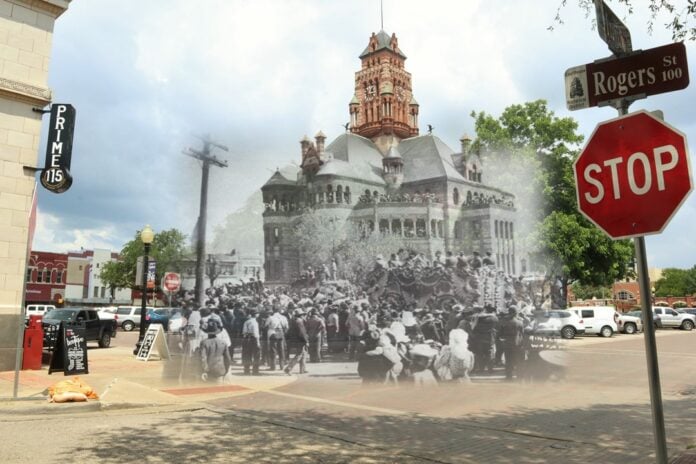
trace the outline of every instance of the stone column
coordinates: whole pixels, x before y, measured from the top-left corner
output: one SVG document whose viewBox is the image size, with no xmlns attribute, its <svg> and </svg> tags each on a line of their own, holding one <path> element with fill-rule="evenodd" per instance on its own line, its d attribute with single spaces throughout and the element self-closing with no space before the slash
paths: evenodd
<svg viewBox="0 0 696 464">
<path fill-rule="evenodd" d="M 14 369 L 17 343 L 21 323 L 26 261 L 29 252 L 28 233 L 35 182 L 35 169 L 43 164 L 43 157 L 39 157 L 39 140 L 42 121 L 40 113 L 32 112 L 32 108 L 43 108 L 51 102 L 51 92 L 47 85 L 54 21 L 68 8 L 69 0 L 0 0 L 0 121 L 0 371 Z"/>
</svg>

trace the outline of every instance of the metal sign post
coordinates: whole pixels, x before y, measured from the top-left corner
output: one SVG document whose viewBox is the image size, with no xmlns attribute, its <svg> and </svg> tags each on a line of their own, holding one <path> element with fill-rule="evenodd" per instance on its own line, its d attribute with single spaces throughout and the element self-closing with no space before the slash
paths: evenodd
<svg viewBox="0 0 696 464">
<path fill-rule="evenodd" d="M 658 357 L 655 335 L 654 315 L 652 309 L 652 302 L 648 269 L 645 238 L 642 236 L 633 238 L 637 265 L 637 270 L 641 299 L 641 306 L 644 325 L 644 339 L 648 374 L 649 388 L 657 464 L 668 464 L 668 455 L 666 443 L 666 435 L 659 368 Z M 619 116 L 627 115 L 630 102 L 621 102 L 617 107 Z"/>
<path fill-rule="evenodd" d="M 572 110 L 594 106 L 612 105 L 616 108 L 620 117 L 625 116 L 632 101 L 653 94 L 685 88 L 689 83 L 685 49 L 682 45 L 674 44 L 633 54 L 629 30 L 609 8 L 603 0 L 594 0 L 597 16 L 597 26 L 600 37 L 605 41 L 616 57 L 569 69 L 565 74 L 567 107 Z M 664 417 L 649 277 L 644 232 L 626 235 L 613 234 L 604 229 L 611 238 L 633 236 L 637 266 L 638 281 L 641 294 L 641 305 L 644 324 L 644 334 L 653 427 L 657 464 L 668 464 Z M 688 194 L 691 190 L 691 178 L 687 150 L 686 155 Z M 579 197 L 584 186 L 577 180 L 577 160 L 574 166 Z M 592 199 L 596 204 L 602 199 L 597 195 L 591 194 Z M 579 199 L 577 207 L 587 216 Z M 598 182 L 593 182 L 594 187 L 604 187 Z M 667 184 L 663 181 L 661 190 L 665 190 Z M 675 204 L 672 213 L 680 206 Z M 605 160 L 604 164 L 613 161 Z"/>
</svg>

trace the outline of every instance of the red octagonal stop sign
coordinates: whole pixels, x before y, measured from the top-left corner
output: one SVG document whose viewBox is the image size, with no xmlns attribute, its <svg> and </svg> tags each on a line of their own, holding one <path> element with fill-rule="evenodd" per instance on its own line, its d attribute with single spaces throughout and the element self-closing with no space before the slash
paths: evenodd
<svg viewBox="0 0 696 464">
<path fill-rule="evenodd" d="M 575 178 L 579 210 L 591 221 L 614 239 L 660 233 L 688 195 L 692 188 L 689 157 L 685 135 L 646 111 L 641 111 L 600 123 L 596 128 L 573 166 Z"/>
</svg>

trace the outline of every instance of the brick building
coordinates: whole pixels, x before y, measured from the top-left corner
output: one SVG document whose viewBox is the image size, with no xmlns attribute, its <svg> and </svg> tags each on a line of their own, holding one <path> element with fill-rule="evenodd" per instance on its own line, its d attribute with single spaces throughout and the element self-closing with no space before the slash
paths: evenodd
<svg viewBox="0 0 696 464">
<path fill-rule="evenodd" d="M 0 281 L 0 370 L 12 369 L 15 363 L 17 333 L 22 325 L 21 316 L 25 274 L 27 267 L 30 215 L 35 187 L 35 171 L 39 164 L 38 156 L 42 116 L 32 108 L 43 108 L 51 102 L 52 96 L 47 84 L 54 22 L 69 6 L 70 0 L 0 0 Z"/>
<path fill-rule="evenodd" d="M 57 253 L 38 251 L 32 251 L 30 255 L 27 269 L 26 282 L 26 293 L 25 300 L 26 304 L 38 303 L 59 305 L 64 302 L 66 286 L 66 282 L 68 263 L 68 254 L 64 253 Z"/>
<path fill-rule="evenodd" d="M 371 36 L 361 56 L 361 69 L 355 73 L 354 95 L 348 106 L 350 122 L 345 132 L 326 145 L 326 136 L 320 131 L 312 142 L 306 137 L 300 142 L 301 165 L 291 173 L 277 171 L 262 188 L 264 204 L 265 272 L 267 282 L 285 283 L 297 278 L 306 261 L 292 236 L 298 217 L 309 209 L 341 226 L 349 222 L 363 226 L 366 230 L 401 236 L 411 248 L 431 257 L 437 251 L 492 252 L 499 267 L 510 273 L 525 272 L 525 266 L 516 249 L 514 195 L 486 185 L 481 159 L 469 150 L 471 140 L 465 135 L 460 140 L 460 150 L 456 152 L 431 132 L 419 136 L 419 105 L 413 94 L 411 74 L 405 68 L 406 57 L 399 47 L 397 37 L 381 31 Z"/>
</svg>

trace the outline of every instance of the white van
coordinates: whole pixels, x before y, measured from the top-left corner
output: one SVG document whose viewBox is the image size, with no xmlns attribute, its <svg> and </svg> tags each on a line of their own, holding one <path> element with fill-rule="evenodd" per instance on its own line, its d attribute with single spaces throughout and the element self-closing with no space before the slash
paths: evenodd
<svg viewBox="0 0 696 464">
<path fill-rule="evenodd" d="M 47 312 L 57 308 L 53 305 L 39 304 L 31 304 L 27 306 L 25 314 L 25 320 L 29 320 L 30 315 L 37 315 L 44 316 Z"/>
<path fill-rule="evenodd" d="M 614 307 L 606 306 L 588 306 L 586 307 L 572 307 L 568 309 L 577 314 L 583 320 L 585 327 L 585 334 L 595 334 L 604 337 L 610 337 L 619 330 L 615 318 L 616 312 Z"/>
</svg>

